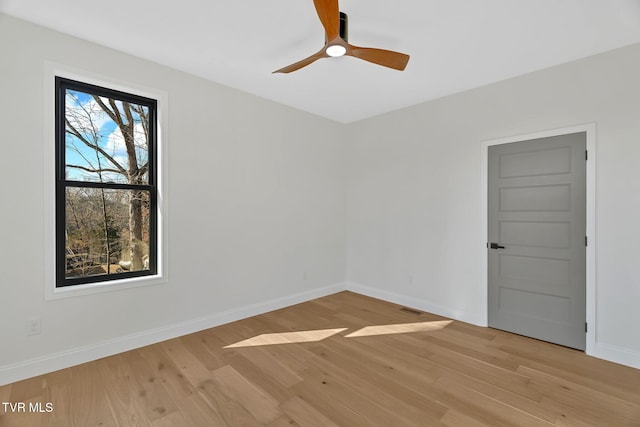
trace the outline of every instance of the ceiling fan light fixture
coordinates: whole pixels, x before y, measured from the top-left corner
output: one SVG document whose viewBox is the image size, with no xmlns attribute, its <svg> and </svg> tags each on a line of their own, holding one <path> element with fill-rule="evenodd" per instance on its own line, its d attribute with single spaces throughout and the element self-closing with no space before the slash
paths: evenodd
<svg viewBox="0 0 640 427">
<path fill-rule="evenodd" d="M 346 51 L 345 47 L 341 45 L 331 45 L 327 47 L 325 51 L 329 56 L 334 57 L 339 57 L 345 55 Z"/>
</svg>

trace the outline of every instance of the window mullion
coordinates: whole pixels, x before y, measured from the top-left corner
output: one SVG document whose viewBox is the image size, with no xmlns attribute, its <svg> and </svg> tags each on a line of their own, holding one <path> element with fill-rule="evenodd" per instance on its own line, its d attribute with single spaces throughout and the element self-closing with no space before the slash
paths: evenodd
<svg viewBox="0 0 640 427">
<path fill-rule="evenodd" d="M 86 181 L 79 181 L 67 180 L 63 182 L 65 187 L 75 187 L 96 188 L 132 190 L 141 190 L 150 191 L 155 189 L 155 186 L 147 184 L 135 184 L 113 183 L 105 183 Z"/>
</svg>

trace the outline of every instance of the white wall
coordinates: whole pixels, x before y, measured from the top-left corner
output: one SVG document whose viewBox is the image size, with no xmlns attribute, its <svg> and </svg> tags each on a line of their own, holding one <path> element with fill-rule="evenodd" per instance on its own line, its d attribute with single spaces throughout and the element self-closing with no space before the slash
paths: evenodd
<svg viewBox="0 0 640 427">
<path fill-rule="evenodd" d="M 0 384 L 49 369 L 219 323 L 339 289 L 345 277 L 345 192 L 344 148 L 338 137 L 341 125 L 133 57 L 0 14 L 0 189 L 2 196 L 0 240 Z M 139 85 L 167 91 L 169 102 L 168 154 L 169 254 L 169 282 L 165 284 L 57 300 L 44 300 L 43 244 L 44 160 L 43 88 L 45 61 L 51 61 Z M 42 335 L 26 336 L 24 322 L 31 318 L 42 318 Z"/>
<path fill-rule="evenodd" d="M 481 246 L 487 239 L 482 235 L 481 144 L 487 140 L 594 122 L 597 128 L 597 155 L 596 212 L 597 247 L 596 252 L 596 356 L 640 367 L 640 275 L 640 78 L 640 44 L 494 84 L 357 123 L 350 127 L 349 159 L 347 279 L 353 289 L 479 324 L 486 323 L 485 272 Z"/>
</svg>

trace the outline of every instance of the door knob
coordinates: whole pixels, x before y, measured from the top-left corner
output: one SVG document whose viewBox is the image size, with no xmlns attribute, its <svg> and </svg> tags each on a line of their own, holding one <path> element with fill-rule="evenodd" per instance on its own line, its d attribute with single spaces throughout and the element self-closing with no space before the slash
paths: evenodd
<svg viewBox="0 0 640 427">
<path fill-rule="evenodd" d="M 505 246 L 500 245 L 496 243 L 490 243 L 490 248 L 493 249 L 505 249 Z"/>
</svg>

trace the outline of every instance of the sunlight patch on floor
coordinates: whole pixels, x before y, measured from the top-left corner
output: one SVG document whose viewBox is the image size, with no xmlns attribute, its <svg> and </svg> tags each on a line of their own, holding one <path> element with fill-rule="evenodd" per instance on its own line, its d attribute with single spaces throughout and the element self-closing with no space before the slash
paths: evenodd
<svg viewBox="0 0 640 427">
<path fill-rule="evenodd" d="M 349 328 L 338 328 L 334 329 L 313 330 L 262 334 L 236 343 L 225 346 L 224 348 L 234 348 L 273 345 L 312 342 L 316 342 L 321 341 L 334 335 L 347 330 Z M 345 336 L 347 338 L 406 333 L 436 331 L 444 328 L 454 321 L 452 320 L 437 321 L 371 326 L 364 327 Z"/>
<path fill-rule="evenodd" d="M 365 327 L 344 337 L 348 337 L 346 338 L 369 336 L 393 334 L 430 331 L 436 331 L 444 328 L 454 321 L 450 320 L 444 320 L 442 321 L 434 321 L 414 323 L 399 324 L 372 326 Z"/>
<path fill-rule="evenodd" d="M 335 329 L 314 330 L 293 332 L 263 334 L 223 347 L 226 348 L 231 348 L 257 346 L 312 342 L 321 341 L 347 329 L 348 328 L 339 328 Z"/>
</svg>

